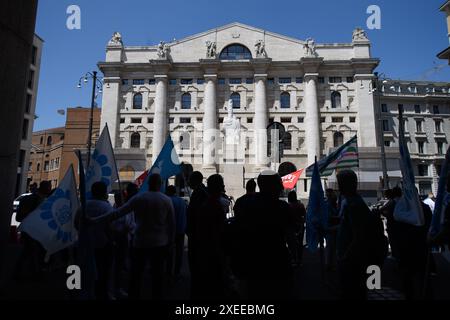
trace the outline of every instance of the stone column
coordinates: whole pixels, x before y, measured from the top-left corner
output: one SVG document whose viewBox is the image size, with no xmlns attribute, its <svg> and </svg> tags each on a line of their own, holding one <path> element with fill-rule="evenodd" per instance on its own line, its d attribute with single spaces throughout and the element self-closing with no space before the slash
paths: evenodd
<svg viewBox="0 0 450 320">
<path fill-rule="evenodd" d="M 103 90 L 101 118 L 100 131 L 101 132 L 107 123 L 110 134 L 111 141 L 113 148 L 117 148 L 118 144 L 117 142 L 120 135 L 120 125 L 118 120 L 120 112 L 120 95 L 121 77 L 105 77 L 104 80 Z"/>
<path fill-rule="evenodd" d="M 215 168 L 216 160 L 216 151 L 217 140 L 219 137 L 217 133 L 217 117 L 216 94 L 216 83 L 217 75 L 205 75 L 204 107 L 203 132 L 203 169 L 211 169 Z"/>
<path fill-rule="evenodd" d="M 255 75 L 255 105 L 254 128 L 255 161 L 255 165 L 257 169 L 261 169 L 267 167 L 268 162 L 267 157 L 267 137 L 268 115 L 267 105 L 266 88 L 266 74 Z"/>
<path fill-rule="evenodd" d="M 320 130 L 320 117 L 317 96 L 317 85 L 316 83 L 318 74 L 313 73 L 309 73 L 304 75 L 305 87 L 305 95 L 304 99 L 305 109 L 306 113 L 304 122 L 305 126 L 305 141 L 308 158 L 308 162 L 307 165 L 314 163 L 315 157 L 319 160 L 320 156 L 320 139 L 321 135 Z"/>
<path fill-rule="evenodd" d="M 165 142 L 167 134 L 167 75 L 162 75 L 160 76 L 155 76 L 156 82 L 155 109 L 154 121 L 153 126 L 153 143 L 152 158 L 154 162 L 158 156 Z"/>
</svg>

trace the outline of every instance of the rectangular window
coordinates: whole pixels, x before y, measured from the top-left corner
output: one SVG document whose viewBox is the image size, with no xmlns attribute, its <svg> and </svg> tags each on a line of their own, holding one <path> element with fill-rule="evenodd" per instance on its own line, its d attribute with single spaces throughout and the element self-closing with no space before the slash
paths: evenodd
<svg viewBox="0 0 450 320">
<path fill-rule="evenodd" d="M 291 83 L 291 78 L 286 77 L 282 77 L 281 79 L 280 77 L 278 83 L 282 84 L 286 84 Z"/>
<path fill-rule="evenodd" d="M 441 133 L 442 131 L 442 121 L 438 120 L 436 120 L 435 123 L 435 132 L 437 133 Z"/>
<path fill-rule="evenodd" d="M 350 117 L 349 119 L 350 123 L 355 123 L 356 121 L 356 117 Z"/>
<path fill-rule="evenodd" d="M 274 78 L 268 78 L 267 81 L 268 86 L 269 85 L 273 85 L 274 83 Z"/>
<path fill-rule="evenodd" d="M 152 124 L 153 123 L 153 119 L 154 118 L 150 117 L 148 118 L 147 119 L 147 123 Z"/>
<path fill-rule="evenodd" d="M 254 83 L 254 79 L 252 78 L 246 78 L 246 84 L 253 84 Z"/>
<path fill-rule="evenodd" d="M 390 131 L 389 125 L 389 121 L 385 119 L 386 120 L 382 120 L 383 131 L 386 132 Z"/>
<path fill-rule="evenodd" d="M 424 154 L 424 142 L 422 141 L 418 141 L 418 153 L 420 154 Z"/>
<path fill-rule="evenodd" d="M 193 83 L 193 79 L 181 79 L 180 81 L 181 85 L 188 85 Z"/>
<path fill-rule="evenodd" d="M 438 141 L 437 144 L 437 152 L 439 155 L 443 155 L 444 154 L 443 152 L 444 146 L 443 148 L 443 143 L 442 141 Z"/>
<path fill-rule="evenodd" d="M 421 176 L 428 176 L 428 165 L 424 165 L 420 164 L 419 166 L 418 164 L 418 175 Z"/>
<path fill-rule="evenodd" d="M 285 123 L 291 123 L 291 118 L 289 117 L 281 117 L 280 120 L 280 122 Z"/>
<path fill-rule="evenodd" d="M 142 123 L 142 118 L 131 118 L 131 123 L 133 124 Z"/>
<path fill-rule="evenodd" d="M 240 84 L 242 83 L 242 79 L 238 78 L 230 78 L 229 80 L 229 84 Z"/>
<path fill-rule="evenodd" d="M 421 113 L 421 109 L 420 105 L 414 105 L 414 112 L 420 114 Z"/>
<path fill-rule="evenodd" d="M 181 117 L 180 119 L 180 123 L 185 123 L 183 124 L 191 123 L 191 118 Z"/>
<path fill-rule="evenodd" d="M 382 110 L 381 111 L 385 113 L 388 112 L 387 104 L 382 104 L 381 107 Z"/>
<path fill-rule="evenodd" d="M 423 132 L 422 129 L 422 120 L 416 120 L 416 132 Z"/>
<path fill-rule="evenodd" d="M 387 147 L 390 147 L 391 141 L 384 141 L 384 145 Z"/>
<path fill-rule="evenodd" d="M 32 52 L 31 63 L 32 65 L 36 65 L 37 53 L 38 48 L 36 46 L 32 46 Z"/>
<path fill-rule="evenodd" d="M 204 119 L 200 117 L 196 119 L 197 123 L 202 123 L 203 120 Z"/>
<path fill-rule="evenodd" d="M 433 114 L 439 114 L 440 113 L 439 110 L 439 106 L 437 105 L 433 105 Z"/>
<path fill-rule="evenodd" d="M 143 79 L 133 79 L 133 85 L 143 85 L 145 84 L 145 80 Z"/>
<path fill-rule="evenodd" d="M 325 123 L 326 121 L 326 117 L 321 117 L 320 119 L 321 123 Z"/>
<path fill-rule="evenodd" d="M 32 96 L 29 94 L 27 94 L 26 99 L 26 107 L 25 111 L 26 113 L 30 113 L 31 108 L 31 104 Z"/>
<path fill-rule="evenodd" d="M 335 123 L 342 123 L 343 121 L 343 117 L 332 117 L 332 122 Z"/>
<path fill-rule="evenodd" d="M 34 81 L 34 71 L 32 70 L 30 70 L 29 73 L 28 83 L 28 87 L 29 89 L 33 89 Z"/>
<path fill-rule="evenodd" d="M 149 81 L 149 85 L 155 85 L 156 84 L 156 80 L 153 78 L 152 78 L 147 81 Z"/>
<path fill-rule="evenodd" d="M 171 117 L 169 119 L 169 124 L 173 124 L 174 123 L 174 119 L 175 118 Z"/>
<path fill-rule="evenodd" d="M 27 139 L 28 135 L 29 120 L 28 119 L 24 119 L 23 121 L 22 132 L 22 139 L 25 140 Z"/>
<path fill-rule="evenodd" d="M 299 83 L 303 83 L 303 78 L 301 77 L 297 77 L 296 79 L 296 83 L 301 84 Z"/>
<path fill-rule="evenodd" d="M 45 161 L 44 164 L 44 171 L 49 171 L 49 161 Z"/>
<path fill-rule="evenodd" d="M 249 117 L 248 119 L 247 117 L 247 123 L 253 123 L 253 118 Z"/>
<path fill-rule="evenodd" d="M 347 83 L 353 83 L 354 82 L 354 78 L 352 77 L 347 77 L 346 80 Z"/>
<path fill-rule="evenodd" d="M 272 124 L 275 120 L 273 117 L 271 118 L 269 118 L 269 124 Z"/>
<path fill-rule="evenodd" d="M 169 85 L 176 85 L 177 84 L 177 80 L 175 79 L 169 79 Z"/>
<path fill-rule="evenodd" d="M 225 78 L 219 78 L 218 81 L 219 86 L 220 85 L 224 85 L 225 83 Z"/>
<path fill-rule="evenodd" d="M 298 117 L 298 123 L 303 123 L 304 122 L 304 118 L 302 117 Z"/>
<path fill-rule="evenodd" d="M 329 83 L 340 83 L 342 82 L 342 78 L 340 77 L 329 77 Z"/>
<path fill-rule="evenodd" d="M 203 85 L 205 81 L 204 78 L 198 78 L 196 82 L 197 82 L 198 85 Z"/>
<path fill-rule="evenodd" d="M 123 124 L 125 123 L 125 118 L 120 118 L 120 123 Z"/>
<path fill-rule="evenodd" d="M 122 79 L 122 85 L 128 85 L 129 84 L 129 80 L 127 79 Z"/>
<path fill-rule="evenodd" d="M 319 84 L 323 84 L 325 81 L 324 77 L 318 77 L 318 82 Z"/>
</svg>

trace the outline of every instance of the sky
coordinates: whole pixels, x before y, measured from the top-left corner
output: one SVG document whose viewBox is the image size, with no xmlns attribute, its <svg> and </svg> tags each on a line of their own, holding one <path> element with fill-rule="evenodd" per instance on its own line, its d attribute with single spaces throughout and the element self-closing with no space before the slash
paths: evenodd
<svg viewBox="0 0 450 320">
<path fill-rule="evenodd" d="M 168 42 L 175 38 L 179 39 L 233 22 L 238 22 L 302 40 L 312 36 L 317 43 L 350 43 L 354 27 L 364 27 L 372 44 L 372 56 L 382 60 L 376 71 L 385 73 L 390 79 L 441 81 L 450 81 L 450 67 L 442 60 L 436 58 L 437 54 L 448 46 L 445 15 L 438 10 L 445 0 L 322 0 L 318 1 L 288 0 L 279 1 L 265 0 L 228 1 L 202 0 L 128 0 L 124 1 L 112 0 L 39 0 L 36 33 L 45 41 L 43 50 L 36 111 L 38 117 L 34 125 L 34 131 L 65 125 L 65 116 L 58 114 L 57 110 L 69 107 L 90 105 L 91 85 L 84 85 L 81 89 L 77 88 L 78 81 L 86 72 L 96 70 L 97 62 L 105 60 L 105 47 L 115 30 L 121 33 L 125 45 L 153 45 L 162 40 Z M 65 26 L 69 16 L 66 12 L 69 5 L 78 5 L 81 10 L 81 30 L 70 30 Z M 366 24 L 369 14 L 365 12 L 370 5 L 378 5 L 381 10 L 381 29 L 368 30 Z M 437 73 L 432 70 L 442 64 Z M 101 106 L 101 96 L 97 102 Z"/>
</svg>

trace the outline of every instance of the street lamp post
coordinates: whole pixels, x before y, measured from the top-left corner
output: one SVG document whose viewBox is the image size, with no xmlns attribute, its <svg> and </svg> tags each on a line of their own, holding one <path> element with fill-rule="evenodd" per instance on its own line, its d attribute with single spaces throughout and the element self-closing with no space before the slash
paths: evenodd
<svg viewBox="0 0 450 320">
<path fill-rule="evenodd" d="M 89 168 L 90 163 L 92 143 L 93 123 L 93 119 L 95 104 L 95 100 L 97 96 L 96 89 L 99 89 L 99 93 L 102 93 L 102 88 L 101 90 L 103 84 L 101 80 L 97 76 L 97 70 L 92 72 L 88 72 L 82 77 L 80 79 L 77 87 L 81 89 L 81 80 L 83 79 L 84 83 L 88 83 L 88 79 L 92 79 L 92 91 L 91 102 L 90 113 L 88 133 L 87 149 L 87 168 Z"/>
<path fill-rule="evenodd" d="M 387 171 L 386 155 L 385 151 L 384 136 L 383 120 L 381 103 L 382 85 L 380 82 L 380 78 L 382 83 L 386 83 L 388 79 L 384 74 L 379 74 L 375 71 L 376 83 L 376 87 L 371 91 L 375 94 L 375 91 L 378 98 L 378 117 L 380 129 L 379 131 L 379 135 L 381 154 L 381 159 L 383 179 L 382 187 L 384 191 L 389 188 L 389 177 Z"/>
</svg>

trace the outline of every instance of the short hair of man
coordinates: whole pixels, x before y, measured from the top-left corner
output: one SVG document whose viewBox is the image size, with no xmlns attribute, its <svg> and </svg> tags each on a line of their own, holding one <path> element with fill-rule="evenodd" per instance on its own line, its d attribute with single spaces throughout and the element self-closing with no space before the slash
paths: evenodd
<svg viewBox="0 0 450 320">
<path fill-rule="evenodd" d="M 202 173 L 198 171 L 193 171 L 195 172 L 192 172 L 189 178 L 189 186 L 194 187 L 194 188 L 200 185 L 203 181 L 203 177 Z"/>
<path fill-rule="evenodd" d="M 338 184 L 339 188 L 339 191 L 344 194 L 355 194 L 357 191 L 358 181 L 357 176 L 355 172 L 351 170 L 343 170 L 338 172 L 337 177 Z"/>
<path fill-rule="evenodd" d="M 149 191 L 160 191 L 162 184 L 162 180 L 160 175 L 156 173 L 152 173 L 154 174 L 151 174 L 148 181 Z"/>
<path fill-rule="evenodd" d="M 169 196 L 174 196 L 176 193 L 176 187 L 173 185 L 169 185 L 168 187 L 167 185 L 166 191 L 166 195 Z"/>
<path fill-rule="evenodd" d="M 219 194 L 225 192 L 225 187 L 223 177 L 219 174 L 212 174 L 207 180 L 207 185 L 208 191 L 212 194 Z"/>
<path fill-rule="evenodd" d="M 288 202 L 297 202 L 297 195 L 296 191 L 293 190 L 289 192 L 288 195 Z"/>
<path fill-rule="evenodd" d="M 274 196 L 279 196 L 282 190 L 283 190 L 283 186 L 282 181 L 280 175 L 276 172 L 272 170 L 263 170 L 265 171 L 261 172 L 257 179 L 258 186 L 262 194 L 263 193 L 270 194 Z"/>
<path fill-rule="evenodd" d="M 108 198 L 107 190 L 107 186 L 104 182 L 100 181 L 96 181 L 98 182 L 94 182 L 91 187 L 91 193 L 93 198 L 97 200 L 103 200 Z"/>
<path fill-rule="evenodd" d="M 248 180 L 246 184 L 246 191 L 248 192 L 252 192 L 253 194 L 256 190 L 256 183 L 254 179 L 253 178 L 249 180 Z"/>
</svg>

